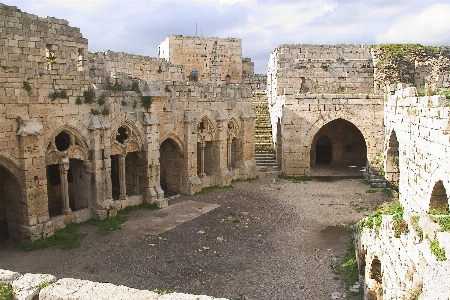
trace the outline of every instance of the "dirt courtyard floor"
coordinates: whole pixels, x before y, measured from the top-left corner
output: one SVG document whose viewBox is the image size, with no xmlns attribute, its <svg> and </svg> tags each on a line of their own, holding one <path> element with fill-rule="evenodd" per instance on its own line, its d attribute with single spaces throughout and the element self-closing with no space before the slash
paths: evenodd
<svg viewBox="0 0 450 300">
<path fill-rule="evenodd" d="M 340 281 L 336 279 L 330 266 L 346 251 L 349 238 L 347 231 L 350 226 L 371 212 L 380 203 L 391 199 L 380 189 L 372 189 L 360 179 L 315 180 L 304 183 L 295 183 L 277 178 L 278 172 L 260 173 L 259 179 L 251 182 L 235 182 L 232 188 L 218 189 L 204 195 L 180 196 L 171 201 L 170 205 L 191 200 L 213 205 L 213 209 L 160 235 L 152 235 L 132 226 L 133 222 L 141 223 L 152 217 L 164 216 L 164 210 L 155 211 L 141 210 L 133 212 L 130 219 L 120 229 L 109 235 L 101 235 L 96 227 L 84 224 L 80 231 L 88 233 L 81 246 L 72 250 L 65 250 L 55 247 L 27 252 L 15 248 L 13 242 L 0 243 L 0 268 L 25 273 L 51 273 L 59 278 L 68 277 L 124 285 L 141 289 L 166 289 L 185 293 L 200 294 L 231 299 L 339 299 L 346 290 Z"/>
</svg>

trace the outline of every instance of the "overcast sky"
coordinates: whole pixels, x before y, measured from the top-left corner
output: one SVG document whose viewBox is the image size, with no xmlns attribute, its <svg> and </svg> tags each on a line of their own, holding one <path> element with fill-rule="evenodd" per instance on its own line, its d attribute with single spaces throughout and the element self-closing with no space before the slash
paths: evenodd
<svg viewBox="0 0 450 300">
<path fill-rule="evenodd" d="M 84 37 L 88 39 L 90 51 L 102 51 L 109 50 L 157 57 L 158 44 L 169 34 L 189 36 L 230 37 L 242 39 L 243 57 L 250 57 L 255 63 L 255 73 L 267 73 L 267 61 L 271 52 L 281 44 L 368 44 L 391 43 L 419 43 L 425 45 L 450 45 L 450 0 L 273 0 L 0 0 L 4 4 L 16 6 L 23 11 L 43 17 L 49 16 L 67 20 L 70 26 L 79 27 Z"/>
</svg>

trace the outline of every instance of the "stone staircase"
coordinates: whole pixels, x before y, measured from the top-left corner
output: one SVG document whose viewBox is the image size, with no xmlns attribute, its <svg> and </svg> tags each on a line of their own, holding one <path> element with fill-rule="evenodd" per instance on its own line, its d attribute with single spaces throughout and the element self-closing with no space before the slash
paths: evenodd
<svg viewBox="0 0 450 300">
<path fill-rule="evenodd" d="M 270 121 L 270 116 L 268 107 L 267 96 L 265 91 L 260 91 L 256 90 L 258 91 L 253 91 L 253 108 L 257 116 L 256 120 L 255 131 L 255 162 L 258 167 L 271 167 L 273 168 L 277 166 L 274 146 L 272 140 L 272 129 Z"/>
</svg>

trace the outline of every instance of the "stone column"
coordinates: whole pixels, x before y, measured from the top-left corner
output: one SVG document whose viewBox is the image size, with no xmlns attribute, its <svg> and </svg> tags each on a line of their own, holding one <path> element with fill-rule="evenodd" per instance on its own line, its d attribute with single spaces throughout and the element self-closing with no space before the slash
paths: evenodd
<svg viewBox="0 0 450 300">
<path fill-rule="evenodd" d="M 62 206 L 62 212 L 60 212 L 64 215 L 68 215 L 72 212 L 71 211 L 69 204 L 69 203 L 68 180 L 67 175 L 69 169 L 70 163 L 68 158 L 61 158 L 59 162 L 60 179 L 61 183 Z"/>
<path fill-rule="evenodd" d="M 125 162 L 126 154 L 119 154 L 118 157 L 119 180 L 120 194 L 120 199 L 123 200 L 127 199 L 126 190 L 126 181 Z"/>
<path fill-rule="evenodd" d="M 200 145 L 200 172 L 198 176 L 201 178 L 204 178 L 206 175 L 204 171 L 204 160 L 205 146 L 205 142 L 202 142 Z"/>
<path fill-rule="evenodd" d="M 232 169 L 232 157 L 231 153 L 232 141 L 232 137 L 228 137 L 227 142 L 227 165 L 228 169 Z"/>
</svg>

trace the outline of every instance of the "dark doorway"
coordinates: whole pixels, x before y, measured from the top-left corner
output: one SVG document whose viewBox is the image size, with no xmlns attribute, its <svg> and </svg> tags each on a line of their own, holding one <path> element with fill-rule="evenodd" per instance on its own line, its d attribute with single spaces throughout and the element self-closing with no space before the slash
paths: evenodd
<svg viewBox="0 0 450 300">
<path fill-rule="evenodd" d="M 330 164 L 332 160 L 332 144 L 331 140 L 328 136 L 324 135 L 317 140 L 316 145 L 316 164 Z"/>
</svg>

